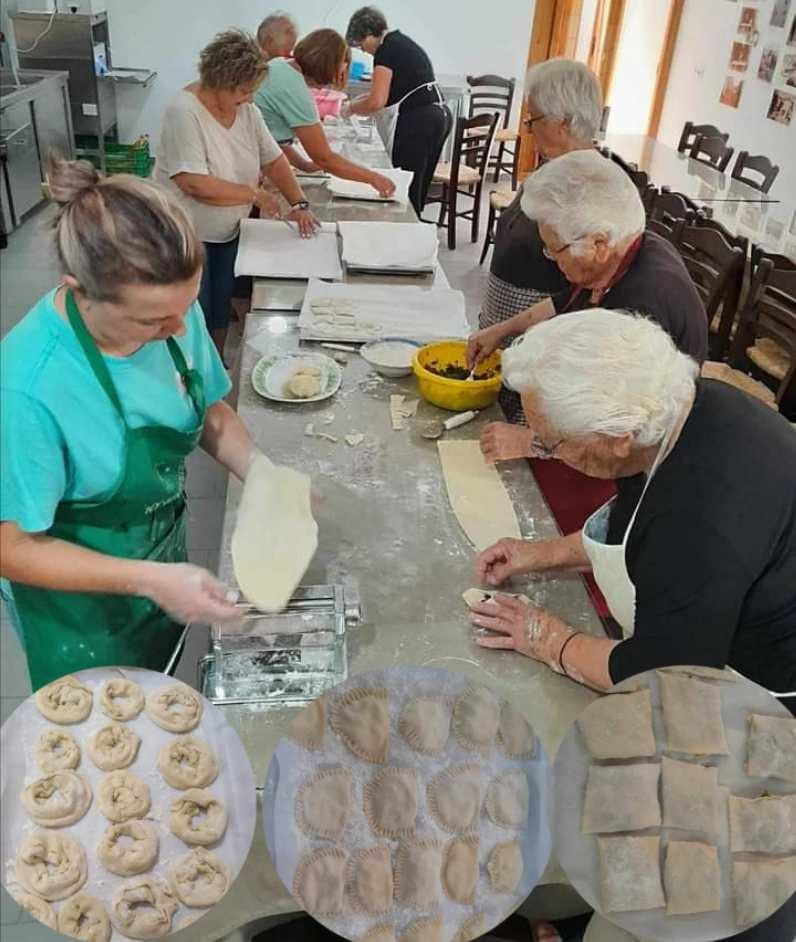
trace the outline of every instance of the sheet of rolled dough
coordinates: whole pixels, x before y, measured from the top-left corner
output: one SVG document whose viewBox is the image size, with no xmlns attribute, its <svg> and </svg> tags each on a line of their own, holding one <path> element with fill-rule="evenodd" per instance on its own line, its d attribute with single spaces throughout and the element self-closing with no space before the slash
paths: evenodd
<svg viewBox="0 0 796 942">
<path fill-rule="evenodd" d="M 469 539 L 479 551 L 484 549 L 503 537 L 520 539 L 521 535 L 516 515 L 511 501 L 495 466 L 487 463 L 482 455 L 478 440 L 455 441 L 437 441 L 438 449 L 450 504 L 462 528 Z"/>
<path fill-rule="evenodd" d="M 235 575 L 240 589 L 247 600 L 263 611 L 274 612 L 283 610 L 308 567 L 317 547 L 317 525 L 311 513 L 309 476 L 289 468 L 273 465 L 265 458 L 256 458 L 247 474 L 231 543 L 231 550 Z"/>
</svg>

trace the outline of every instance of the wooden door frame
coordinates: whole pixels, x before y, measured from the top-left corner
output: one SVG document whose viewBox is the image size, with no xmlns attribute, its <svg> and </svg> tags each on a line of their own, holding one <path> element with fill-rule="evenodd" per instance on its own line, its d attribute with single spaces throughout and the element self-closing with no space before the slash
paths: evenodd
<svg viewBox="0 0 796 942">
<path fill-rule="evenodd" d="M 592 36 L 588 63 L 599 79 L 604 103 L 609 105 L 611 88 L 621 36 L 626 4 L 626 0 L 598 0 Z"/>
<path fill-rule="evenodd" d="M 536 0 L 534 10 L 527 62 L 528 67 L 551 58 L 559 56 L 574 57 L 582 10 L 583 0 Z M 536 167 L 537 157 L 532 136 L 525 126 L 524 119 L 528 116 L 526 103 L 524 99 L 521 110 L 519 177 L 523 178 Z"/>
<path fill-rule="evenodd" d="M 656 83 L 654 90 L 646 134 L 653 139 L 657 137 L 670 76 L 674 53 L 683 11 L 686 0 L 670 0 L 670 5 L 665 35 L 657 70 Z"/>
</svg>

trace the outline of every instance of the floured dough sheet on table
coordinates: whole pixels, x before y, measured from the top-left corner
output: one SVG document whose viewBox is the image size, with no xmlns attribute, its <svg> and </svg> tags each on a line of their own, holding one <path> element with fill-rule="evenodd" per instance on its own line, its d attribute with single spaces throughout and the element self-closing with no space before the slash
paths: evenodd
<svg viewBox="0 0 796 942">
<path fill-rule="evenodd" d="M 414 175 L 413 171 L 408 171 L 397 168 L 386 168 L 376 171 L 380 174 L 392 180 L 396 188 L 393 196 L 388 198 L 382 197 L 376 189 L 369 184 L 357 181 L 347 180 L 332 176 L 327 185 L 330 192 L 335 196 L 340 198 L 381 202 L 396 202 L 406 206 L 408 202 L 408 193 Z"/>
<path fill-rule="evenodd" d="M 342 276 L 339 252 L 336 223 L 322 223 L 320 228 L 312 238 L 301 238 L 296 226 L 282 221 L 263 219 L 245 219 L 241 221 L 239 245 L 235 263 L 235 275 L 269 278 L 304 279 L 311 277 L 338 279 Z"/>
<path fill-rule="evenodd" d="M 466 316 L 464 295 L 459 291 L 442 288 L 425 289 L 414 285 L 382 285 L 347 283 L 328 283 L 312 277 L 308 284 L 298 322 L 301 339 L 365 342 L 376 339 L 400 337 L 423 342 L 452 337 L 466 338 L 470 331 Z"/>
<path fill-rule="evenodd" d="M 653 724 L 657 749 L 656 755 L 620 760 L 624 763 L 648 763 L 660 761 L 663 755 L 684 762 L 717 768 L 719 788 L 718 832 L 714 832 L 709 821 L 704 831 L 663 826 L 628 832 L 629 836 L 660 836 L 660 866 L 663 879 L 666 847 L 669 842 L 699 842 L 717 847 L 720 871 L 721 905 L 719 910 L 688 915 L 667 915 L 664 908 L 636 911 L 607 913 L 607 918 L 638 938 L 671 942 L 707 942 L 732 936 L 743 928 L 736 925 L 734 900 L 732 894 L 732 855 L 729 848 L 728 795 L 756 797 L 765 792 L 775 795 L 793 794 L 796 790 L 793 784 L 774 778 L 751 778 L 746 773 L 748 718 L 753 714 L 789 717 L 788 711 L 763 689 L 737 675 L 734 680 L 693 678 L 698 683 L 705 683 L 720 692 L 722 717 L 730 755 L 697 756 L 673 752 L 666 747 L 666 732 L 662 715 L 659 674 L 654 670 L 634 677 L 628 686 L 618 685 L 618 690 L 648 687 L 651 694 Z M 555 760 L 556 781 L 555 822 L 556 854 L 572 884 L 585 900 L 598 911 L 602 911 L 598 835 L 580 833 L 589 767 L 595 762 L 589 753 L 579 727 L 576 722 L 565 736 Z M 663 676 L 689 677 L 674 670 Z"/>
<path fill-rule="evenodd" d="M 99 770 L 89 756 L 88 739 L 104 727 L 114 722 L 100 707 L 100 693 L 105 682 L 125 677 L 141 686 L 144 696 L 179 682 L 160 673 L 138 668 L 100 668 L 76 672 L 74 676 L 93 691 L 92 710 L 83 722 L 62 726 L 47 720 L 38 710 L 33 695 L 20 705 L 2 727 L 0 738 L 0 788 L 2 867 L 2 884 L 12 892 L 13 860 L 25 836 L 40 830 L 26 814 L 19 797 L 25 786 L 44 775 L 35 761 L 34 749 L 42 731 L 54 729 L 67 731 L 80 745 L 81 757 L 75 772 L 88 782 L 92 790 L 92 802 L 85 815 L 73 825 L 48 831 L 73 837 L 84 847 L 88 863 L 88 878 L 81 891 L 99 899 L 108 911 L 116 889 L 133 877 L 118 876 L 105 869 L 97 860 L 96 849 L 111 823 L 98 808 L 98 786 L 110 773 Z M 169 826 L 171 802 L 185 792 L 170 787 L 158 769 L 160 748 L 185 734 L 209 745 L 218 763 L 218 775 L 206 788 L 224 804 L 227 812 L 227 826 L 221 841 L 207 848 L 226 864 L 234 881 L 247 858 L 254 831 L 256 812 L 255 782 L 250 763 L 240 740 L 219 709 L 197 694 L 204 703 L 200 724 L 186 734 L 171 733 L 156 725 L 145 710 L 123 724 L 141 737 L 137 756 L 127 770 L 150 787 L 151 809 L 142 819 L 153 827 L 159 839 L 159 854 L 153 867 L 141 876 L 155 876 L 167 881 L 173 864 L 192 849 L 172 833 Z M 187 916 L 200 917 L 209 910 L 180 905 L 172 919 L 173 931 Z M 114 929 L 111 942 L 125 942 L 126 937 Z M 56 913 L 64 902 L 53 902 Z"/>
<path fill-rule="evenodd" d="M 484 458 L 477 440 L 451 440 L 437 443 L 444 478 L 451 507 L 467 537 L 480 552 L 504 537 L 520 539 L 521 535 L 516 514 L 507 491 L 494 464 L 488 464 Z"/>
<path fill-rule="evenodd" d="M 280 740 L 269 766 L 263 798 L 263 824 L 268 847 L 281 880 L 290 889 L 300 861 L 316 850 L 350 853 L 377 847 L 389 848 L 396 874 L 405 876 L 407 893 L 429 891 L 439 901 L 435 906 L 396 900 L 389 913 L 372 915 L 353 911 L 320 919 L 323 923 L 346 938 L 361 939 L 377 924 L 396 923 L 395 939 L 419 916 L 440 913 L 445 924 L 442 940 L 452 940 L 468 918 L 484 912 L 490 927 L 505 917 L 528 895 L 546 867 L 552 839 L 549 831 L 550 763 L 537 738 L 530 758 L 509 759 L 499 741 L 481 753 L 459 743 L 467 716 L 458 728 L 454 716 L 456 699 L 470 690 L 474 682 L 463 675 L 435 668 L 395 668 L 360 673 L 332 690 L 303 713 L 302 735 L 291 734 L 305 743 L 304 747 L 288 737 Z M 472 904 L 447 899 L 438 863 L 432 870 L 441 877 L 439 887 L 420 886 L 407 878 L 410 867 L 402 868 L 400 850 L 425 842 L 438 842 L 443 851 L 458 839 L 457 851 L 467 853 L 470 838 L 479 835 L 477 880 Z M 435 817 L 427 788 L 442 771 L 473 766 L 480 767 L 481 802 L 474 802 L 475 829 L 456 832 L 443 828 Z M 412 817 L 414 836 L 394 837 L 375 832 L 366 817 L 380 806 L 369 783 L 397 777 L 417 779 L 417 809 Z M 389 738 L 345 745 L 346 723 L 357 710 L 341 719 L 334 704 L 346 703 L 346 695 L 360 689 L 386 689 Z M 492 822 L 485 809 L 487 785 L 502 777 L 521 773 L 527 777 L 529 804 L 527 828 L 504 827 Z M 327 822 L 334 837 L 311 836 L 303 816 L 321 808 L 318 800 L 296 801 L 322 774 L 330 784 L 334 808 L 339 812 L 342 789 L 353 796 L 348 817 L 336 815 Z M 523 873 L 514 892 L 493 891 L 487 863 L 498 845 L 519 842 Z M 407 730 L 419 716 L 436 721 L 436 706 L 450 721 L 437 738 L 440 723 L 430 722 L 425 732 L 435 732 L 432 754 L 423 753 Z M 398 811 L 379 820 L 390 831 L 407 824 Z M 419 697 L 430 701 L 412 713 L 407 705 Z"/>
<path fill-rule="evenodd" d="M 348 269 L 366 271 L 389 272 L 432 272 L 436 264 L 438 253 L 438 239 L 436 227 L 420 223 L 387 223 L 371 221 L 340 221 L 338 226 L 342 242 L 342 257 Z"/>
</svg>

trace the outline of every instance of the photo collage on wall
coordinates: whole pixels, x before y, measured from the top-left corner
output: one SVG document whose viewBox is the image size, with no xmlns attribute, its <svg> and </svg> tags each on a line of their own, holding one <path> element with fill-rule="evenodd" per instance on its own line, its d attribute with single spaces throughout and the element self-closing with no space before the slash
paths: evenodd
<svg viewBox="0 0 796 942">
<path fill-rule="evenodd" d="M 793 0 L 774 0 L 770 15 L 754 4 L 757 0 L 747 0 L 746 4 L 741 5 L 739 15 L 733 12 L 732 17 L 738 15 L 736 34 L 731 45 L 726 74 L 719 98 L 721 104 L 737 109 L 740 103 L 745 79 L 752 68 L 758 80 L 774 86 L 766 114 L 769 119 L 781 124 L 790 125 L 796 108 L 796 14 Z M 760 47 L 760 55 L 755 64 L 752 60 L 752 52 Z"/>
</svg>

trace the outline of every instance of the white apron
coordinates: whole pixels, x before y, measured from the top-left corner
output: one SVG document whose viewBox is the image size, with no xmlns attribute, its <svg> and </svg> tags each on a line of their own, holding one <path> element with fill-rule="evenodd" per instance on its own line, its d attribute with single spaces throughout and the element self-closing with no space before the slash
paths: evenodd
<svg viewBox="0 0 796 942">
<path fill-rule="evenodd" d="M 392 163 L 394 141 L 398 118 L 401 104 L 418 91 L 422 89 L 434 89 L 438 97 L 438 103 L 444 103 L 444 98 L 435 80 L 420 85 L 411 90 L 398 101 L 392 105 L 384 107 L 374 114 L 375 125 L 387 153 Z"/>
<path fill-rule="evenodd" d="M 653 476 L 664 459 L 682 427 L 682 422 L 678 422 L 664 439 L 648 476 L 640 497 L 620 544 L 607 544 L 609 517 L 615 497 L 598 508 L 586 521 L 581 532 L 584 550 L 591 563 L 594 578 L 605 599 L 611 614 L 621 627 L 624 640 L 633 636 L 635 628 L 636 602 L 636 590 L 626 568 L 626 546 L 639 509 Z M 796 697 L 796 692 L 768 692 L 779 699 Z"/>
</svg>

